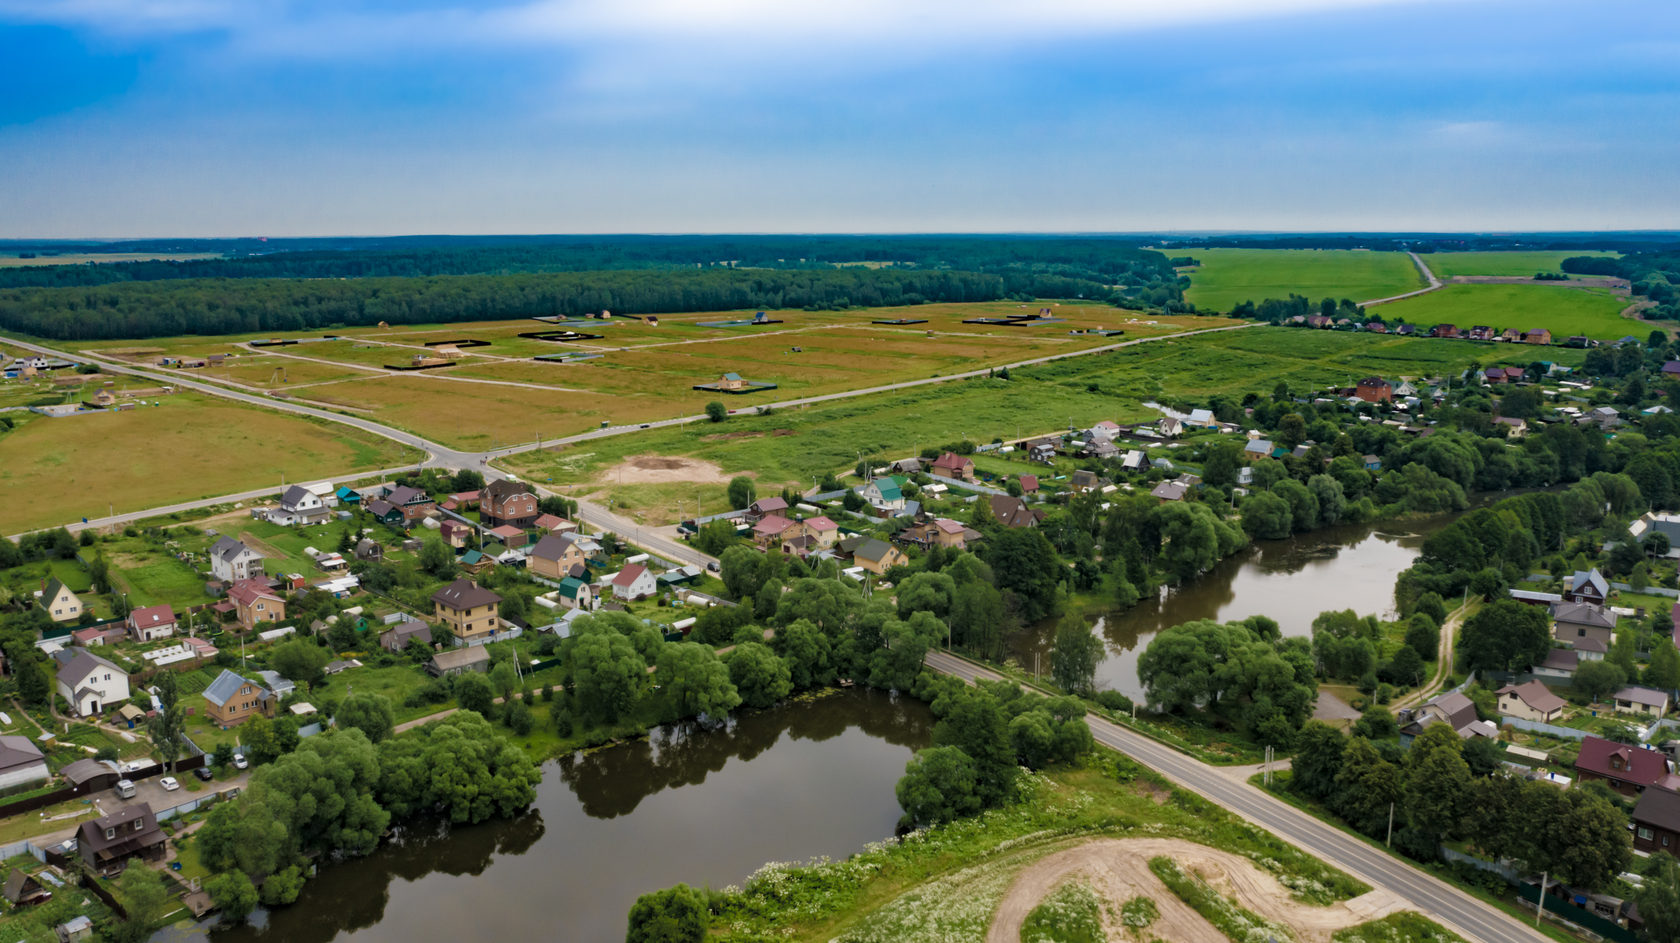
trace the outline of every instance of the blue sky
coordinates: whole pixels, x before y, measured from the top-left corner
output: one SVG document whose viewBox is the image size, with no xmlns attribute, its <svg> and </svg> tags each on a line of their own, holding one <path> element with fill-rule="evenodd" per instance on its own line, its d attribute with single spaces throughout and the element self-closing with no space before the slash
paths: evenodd
<svg viewBox="0 0 1680 943">
<path fill-rule="evenodd" d="M 1395 230 L 1680 228 L 1680 4 L 1662 0 L 1196 0 L 830 0 L 504 0 L 0 0 L 0 237 L 560 232 Z"/>
</svg>

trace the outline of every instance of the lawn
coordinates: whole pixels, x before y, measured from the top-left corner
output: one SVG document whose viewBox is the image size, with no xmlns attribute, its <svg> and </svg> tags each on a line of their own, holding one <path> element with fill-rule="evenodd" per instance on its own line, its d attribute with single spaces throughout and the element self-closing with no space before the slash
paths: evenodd
<svg viewBox="0 0 1680 943">
<path fill-rule="evenodd" d="M 1480 284 L 1476 285 L 1450 285 L 1437 291 L 1373 309 L 1389 321 L 1400 319 L 1420 325 L 1451 323 L 1467 328 L 1476 324 L 1524 330 L 1544 328 L 1551 330 L 1555 342 L 1576 334 L 1600 340 L 1614 340 L 1629 334 L 1643 338 L 1650 330 L 1644 322 L 1619 316 L 1629 302 L 1601 288 L 1575 288 L 1554 284 Z"/>
<path fill-rule="evenodd" d="M 20 499 L 0 501 L 0 534 L 65 524 L 77 520 L 219 495 L 272 484 L 278 491 L 283 474 L 290 481 L 402 464 L 414 453 L 384 438 L 316 421 L 191 394 L 177 394 L 129 411 L 93 413 L 28 423 L 0 439 L 0 491 Z"/>
<path fill-rule="evenodd" d="M 1324 297 L 1360 301 L 1391 296 L 1424 287 L 1425 283 L 1407 254 L 1399 252 L 1375 252 L 1354 250 L 1261 249 L 1210 249 L 1187 252 L 1202 264 L 1179 271 L 1192 279 L 1185 298 L 1204 310 L 1227 312 L 1242 301 L 1303 295 L 1316 303 Z"/>
<path fill-rule="evenodd" d="M 737 415 L 719 424 L 690 424 L 521 454 L 504 461 L 505 466 L 531 481 L 576 494 L 598 493 L 624 505 L 628 516 L 646 524 L 668 523 L 692 515 L 697 492 L 703 514 L 723 510 L 720 484 L 693 485 L 698 474 L 677 472 L 669 484 L 616 484 L 613 470 L 628 456 L 685 456 L 714 464 L 716 478 L 748 473 L 758 480 L 760 494 L 780 489 L 786 483 L 806 489 L 825 473 L 848 473 L 862 455 L 893 460 L 966 438 L 977 443 L 1055 432 L 1105 419 L 1126 422 L 1152 420 L 1161 414 L 1141 404 L 1151 399 L 1205 402 L 1209 394 L 1269 393 L 1280 379 L 1296 390 L 1315 390 L 1363 375 L 1429 377 L 1459 369 L 1472 358 L 1487 358 L 1488 348 L 1463 342 L 1296 329 L 1255 327 L 1239 331 L 1166 340 L 1010 372 L 1012 379 L 983 378 L 776 411 L 769 416 Z M 1547 356 L 1566 364 L 1580 363 L 1582 351 L 1551 349 Z M 984 461 L 995 470 L 1021 471 L 1021 462 L 989 457 Z"/>
<path fill-rule="evenodd" d="M 130 605 L 136 608 L 167 603 L 179 614 L 195 606 L 204 605 L 215 601 L 204 592 L 204 580 L 192 567 L 176 558 L 171 551 L 152 544 L 141 538 L 120 537 L 101 544 L 97 552 L 104 554 L 109 564 L 113 583 L 117 591 L 128 593 Z"/>
<path fill-rule="evenodd" d="M 1438 278 L 1444 279 L 1451 276 L 1531 276 L 1540 272 L 1559 273 L 1561 260 L 1576 256 L 1614 256 L 1619 253 L 1595 251 L 1473 251 L 1469 252 L 1437 252 L 1420 256 Z"/>
</svg>

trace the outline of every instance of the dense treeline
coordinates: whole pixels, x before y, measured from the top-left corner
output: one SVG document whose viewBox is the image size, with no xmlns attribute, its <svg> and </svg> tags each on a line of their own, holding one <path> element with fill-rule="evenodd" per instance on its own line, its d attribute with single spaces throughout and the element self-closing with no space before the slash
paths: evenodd
<svg viewBox="0 0 1680 943">
<path fill-rule="evenodd" d="M 494 320 L 544 316 L 574 316 L 604 309 L 627 314 L 767 308 L 841 309 L 852 306 L 908 305 L 935 302 L 979 302 L 1014 297 L 1095 297 L 1118 302 L 1120 294 L 1096 282 L 1045 274 L 907 270 L 751 271 L 713 269 L 687 272 L 604 272 L 336 280 L 226 279 L 127 283 L 88 288 L 0 289 L 0 328 L 61 340 L 84 340 L 290 331 L 352 326 Z M 1167 297 L 1178 288 L 1152 290 L 1150 297 Z"/>
<path fill-rule="evenodd" d="M 123 262 L 92 265 L 20 267 L 0 270 L 0 287 L 48 287 L 89 286 L 121 282 L 207 278 L 345 278 L 569 272 L 726 266 L 780 269 L 831 269 L 837 265 L 864 261 L 936 270 L 1059 275 L 1109 285 L 1173 284 L 1175 275 L 1163 254 L 1138 248 L 1134 241 L 1108 238 L 869 236 L 677 236 L 575 237 L 513 237 L 488 240 L 316 240 L 263 244 L 256 253 L 216 259 Z M 137 251 L 194 250 L 253 252 L 248 243 L 120 248 Z"/>
<path fill-rule="evenodd" d="M 1631 283 L 1633 293 L 1651 301 L 1654 306 L 1642 313 L 1642 317 L 1651 320 L 1669 320 L 1680 318 L 1680 250 L 1669 248 L 1626 255 L 1620 258 L 1589 256 L 1566 258 L 1561 264 L 1563 271 L 1574 274 L 1624 277 Z"/>
</svg>

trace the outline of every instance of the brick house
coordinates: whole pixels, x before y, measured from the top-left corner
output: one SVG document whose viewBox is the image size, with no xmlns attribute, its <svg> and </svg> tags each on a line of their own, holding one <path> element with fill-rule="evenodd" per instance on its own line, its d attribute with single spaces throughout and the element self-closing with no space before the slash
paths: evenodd
<svg viewBox="0 0 1680 943">
<path fill-rule="evenodd" d="M 436 508 L 436 504 L 424 491 L 408 486 L 395 486 L 386 489 L 383 500 L 400 512 L 403 524 L 410 526 L 430 515 Z"/>
<path fill-rule="evenodd" d="M 279 595 L 264 584 L 255 580 L 245 580 L 234 584 L 227 592 L 228 599 L 234 604 L 239 623 L 248 630 L 255 630 L 263 623 L 273 623 L 285 618 L 285 602 Z"/>
<path fill-rule="evenodd" d="M 487 639 L 497 631 L 500 625 L 497 607 L 501 600 L 500 595 L 469 580 L 461 577 L 432 595 L 435 617 L 460 641 L 470 643 Z"/>
<path fill-rule="evenodd" d="M 483 523 L 492 528 L 510 525 L 520 529 L 531 528 L 539 514 L 536 495 L 523 483 L 510 479 L 491 481 L 482 492 L 480 511 Z"/>
<path fill-rule="evenodd" d="M 1393 397 L 1393 384 L 1379 376 L 1371 376 L 1359 380 L 1356 385 L 1355 394 L 1360 400 L 1373 403 L 1390 402 Z"/>
</svg>

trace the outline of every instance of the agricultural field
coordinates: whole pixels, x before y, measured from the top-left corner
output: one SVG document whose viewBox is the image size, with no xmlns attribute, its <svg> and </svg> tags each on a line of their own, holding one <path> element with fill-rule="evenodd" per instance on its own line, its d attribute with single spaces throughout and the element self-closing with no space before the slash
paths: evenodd
<svg viewBox="0 0 1680 943">
<path fill-rule="evenodd" d="M 833 312 L 767 311 L 770 320 L 784 322 L 757 327 L 704 325 L 752 318 L 755 311 L 660 316 L 658 324 L 623 318 L 556 325 L 534 320 L 349 330 L 331 340 L 298 332 L 303 344 L 257 351 L 237 346 L 251 337 L 194 337 L 91 345 L 86 349 L 149 365 L 162 356 L 230 355 L 223 366 L 182 371 L 194 379 L 250 386 L 407 429 L 456 447 L 480 449 L 698 413 L 713 399 L 733 409 L 957 373 L 1179 332 L 1235 324 L 1227 319 L 1192 316 L 1145 317 L 1105 305 L 1054 302 L 933 305 Z M 385 366 L 407 364 L 417 354 L 435 352 L 425 344 L 470 340 L 486 345 L 464 347 L 452 365 L 424 371 L 389 371 Z M 777 388 L 739 397 L 692 389 L 729 372 Z M 967 319 L 1036 314 L 1046 307 L 1052 316 L 1025 326 L 962 323 Z M 517 336 L 551 328 L 600 336 L 563 344 Z M 577 363 L 540 362 L 533 357 L 568 352 L 594 355 Z M 876 324 L 893 319 L 916 319 L 924 324 Z M 1092 332 L 1121 329 L 1117 337 Z"/>
<path fill-rule="evenodd" d="M 1303 295 L 1315 303 L 1325 297 L 1362 301 L 1396 295 L 1427 286 L 1407 253 L 1353 250 L 1233 249 L 1212 248 L 1185 252 L 1202 264 L 1178 270 L 1192 281 L 1185 298 L 1202 310 L 1227 312 L 1243 301 Z"/>
<path fill-rule="evenodd" d="M 186 261 L 222 257 L 220 253 L 70 253 L 38 256 L 31 258 L 20 258 L 17 252 L 0 253 L 0 267 L 23 267 L 133 262 L 140 261 Z"/>
<path fill-rule="evenodd" d="M 1645 322 L 1620 316 L 1629 301 L 1602 288 L 1578 288 L 1555 284 L 1454 284 L 1433 292 L 1374 308 L 1387 320 L 1401 319 L 1419 325 L 1453 323 L 1465 328 L 1479 324 L 1502 328 L 1549 329 L 1556 341 L 1577 334 L 1600 340 L 1614 340 L 1629 334 L 1643 339 L 1652 327 Z"/>
<path fill-rule="evenodd" d="M 0 503 L 0 533 L 13 533 L 97 517 L 272 485 L 278 490 L 282 476 L 291 481 L 404 464 L 414 452 L 377 436 L 290 415 L 239 405 L 197 394 L 175 394 L 128 411 L 87 413 L 60 418 L 33 417 L 0 438 L 0 490 L 12 497 Z"/>
<path fill-rule="evenodd" d="M 1472 251 L 1468 252 L 1437 252 L 1420 256 L 1438 278 L 1445 279 L 1454 276 L 1486 276 L 1529 277 L 1541 272 L 1561 273 L 1560 263 L 1563 259 L 1576 256 L 1615 256 L 1619 253 L 1596 251 Z"/>
<path fill-rule="evenodd" d="M 826 473 L 848 473 L 861 457 L 898 458 L 965 438 L 978 443 L 1040 435 L 1106 419 L 1130 423 L 1159 417 L 1145 401 L 1205 402 L 1210 394 L 1269 393 L 1280 380 L 1301 391 L 1351 383 L 1360 376 L 1429 377 L 1460 369 L 1474 358 L 1492 365 L 1499 351 L 1465 342 L 1254 326 L 1245 330 L 1158 341 L 1100 354 L 1011 371 L 1010 379 L 982 378 L 773 411 L 769 416 L 739 415 L 719 424 L 701 423 L 667 427 L 520 454 L 502 462 L 511 472 L 564 493 L 610 500 L 621 513 L 644 524 L 665 524 L 693 515 L 697 500 L 702 514 L 725 510 L 724 486 L 734 474 L 754 475 L 763 494 L 786 485 L 809 488 Z M 1579 364 L 1583 351 L 1550 349 L 1547 356 L 1563 364 Z"/>
</svg>

